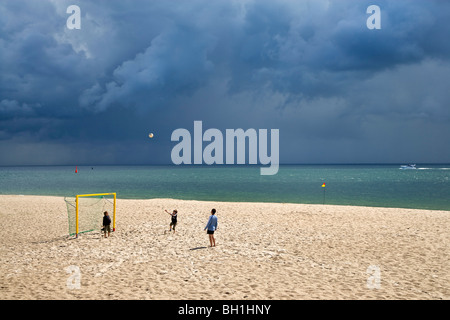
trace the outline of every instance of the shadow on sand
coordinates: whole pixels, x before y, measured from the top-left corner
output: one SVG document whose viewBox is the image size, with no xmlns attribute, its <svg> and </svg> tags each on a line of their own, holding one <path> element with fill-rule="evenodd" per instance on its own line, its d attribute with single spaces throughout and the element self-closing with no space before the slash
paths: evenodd
<svg viewBox="0 0 450 320">
<path fill-rule="evenodd" d="M 195 247 L 197 248 L 192 248 L 188 250 L 194 251 L 193 250 L 205 249 L 208 247 Z"/>
</svg>

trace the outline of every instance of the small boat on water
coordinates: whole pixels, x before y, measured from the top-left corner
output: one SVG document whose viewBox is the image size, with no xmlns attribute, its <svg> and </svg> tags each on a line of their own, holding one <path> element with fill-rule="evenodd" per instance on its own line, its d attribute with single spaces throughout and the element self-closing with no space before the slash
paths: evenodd
<svg viewBox="0 0 450 320">
<path fill-rule="evenodd" d="M 400 169 L 406 170 L 407 169 L 417 169 L 415 164 L 409 164 L 407 165 L 401 165 Z"/>
</svg>

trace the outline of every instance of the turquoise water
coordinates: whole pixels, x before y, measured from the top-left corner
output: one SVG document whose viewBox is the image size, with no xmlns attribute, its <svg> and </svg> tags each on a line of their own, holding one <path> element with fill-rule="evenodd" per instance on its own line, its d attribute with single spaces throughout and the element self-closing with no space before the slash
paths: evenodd
<svg viewBox="0 0 450 320">
<path fill-rule="evenodd" d="M 116 192 L 118 197 L 132 199 L 171 198 L 193 200 L 268 202 L 302 203 L 321 204 L 353 205 L 450 210 L 450 165 L 418 165 L 419 170 L 399 170 L 400 165 L 285 165 L 280 167 L 278 174 L 273 176 L 260 176 L 259 166 L 217 166 L 213 167 L 201 166 L 86 166 L 78 167 L 78 174 L 74 173 L 74 166 L 56 166 L 0 167 L 0 194 L 72 196 L 78 194 Z M 325 181 L 326 188 L 321 187 Z"/>
</svg>

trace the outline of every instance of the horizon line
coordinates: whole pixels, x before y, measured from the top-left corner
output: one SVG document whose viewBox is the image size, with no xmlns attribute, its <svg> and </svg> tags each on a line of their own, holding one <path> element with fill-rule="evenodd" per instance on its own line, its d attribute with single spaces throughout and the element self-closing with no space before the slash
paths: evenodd
<svg viewBox="0 0 450 320">
<path fill-rule="evenodd" d="M 82 167 L 117 166 L 161 166 L 184 167 L 219 167 L 223 166 L 232 167 L 256 167 L 267 166 L 260 164 L 214 164 L 210 165 L 204 164 L 192 164 L 188 165 L 184 164 L 176 165 L 172 163 L 157 163 L 153 164 L 22 164 L 0 165 L 0 167 L 44 167 L 57 166 L 74 167 L 78 166 Z M 280 163 L 279 166 L 306 165 L 316 165 L 314 166 L 328 165 L 394 165 L 413 164 L 418 165 L 450 165 L 450 162 L 417 162 L 413 163 L 409 162 L 359 162 L 351 163 L 353 162 L 343 163 L 332 163 Z"/>
</svg>

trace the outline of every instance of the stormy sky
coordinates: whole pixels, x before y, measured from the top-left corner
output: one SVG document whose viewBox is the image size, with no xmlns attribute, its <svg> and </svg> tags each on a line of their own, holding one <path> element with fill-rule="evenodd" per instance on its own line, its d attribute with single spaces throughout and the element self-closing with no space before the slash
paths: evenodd
<svg viewBox="0 0 450 320">
<path fill-rule="evenodd" d="M 171 149 L 177 144 L 171 141 L 171 133 L 179 127 L 193 132 L 193 121 L 203 121 L 203 129 L 280 129 L 280 163 L 450 163 L 450 11 L 450 2 L 439 0 L 238 0 L 84 0 L 1 0 L 0 5 L 0 165 L 22 165 L 171 164 Z M 370 15 L 366 11 L 371 4 L 381 8 L 381 29 L 369 30 L 365 24 Z M 71 4 L 81 8 L 81 29 L 68 29 L 66 23 L 70 15 L 66 11 Z M 156 135 L 152 140 L 148 136 L 150 131 Z"/>
</svg>

